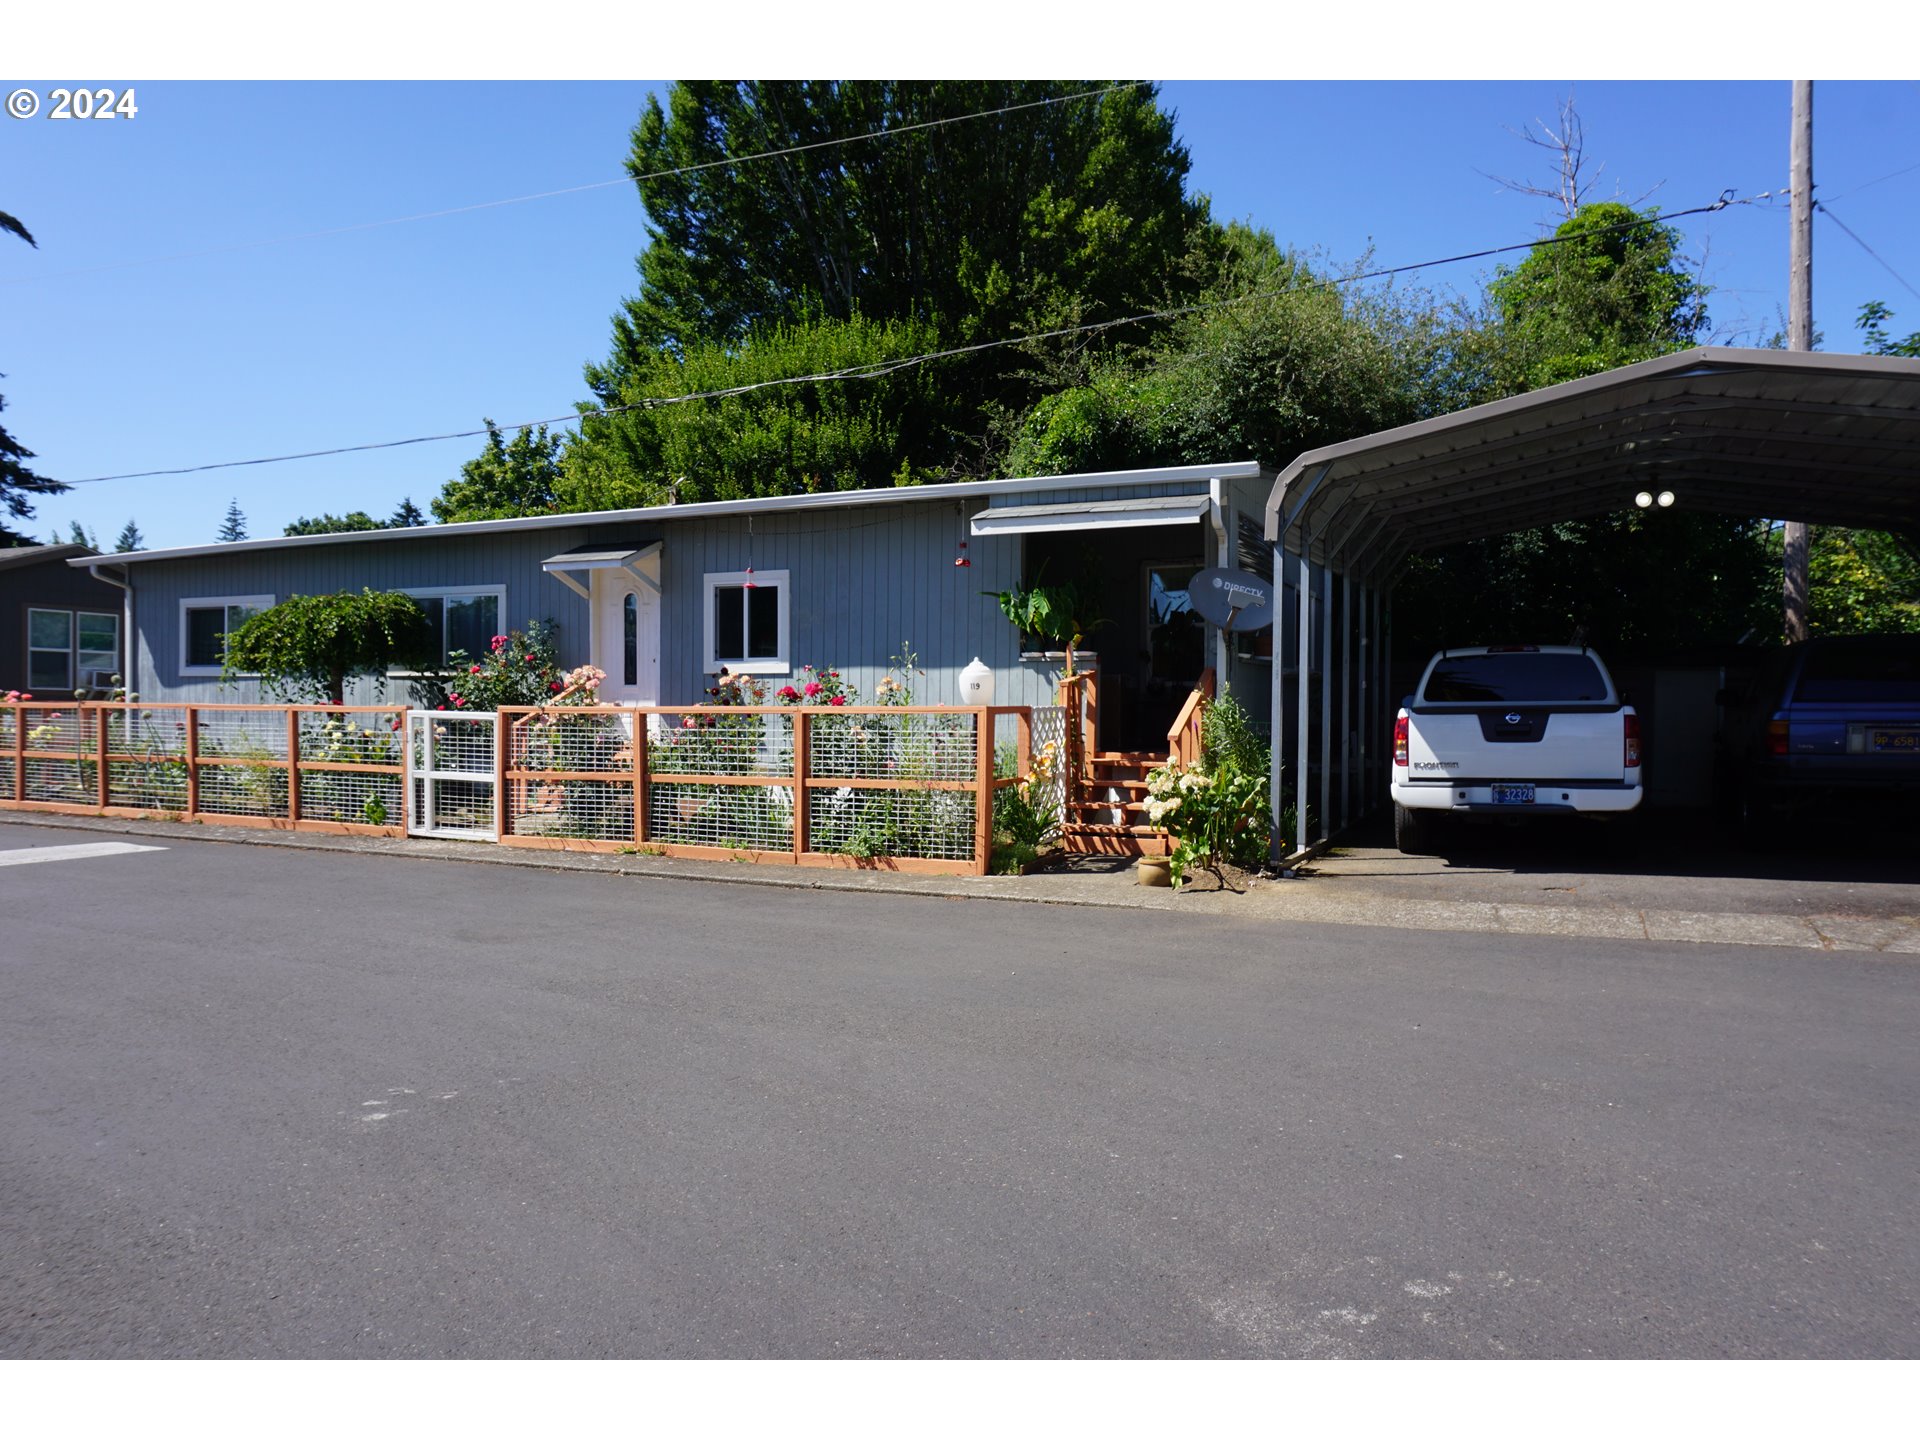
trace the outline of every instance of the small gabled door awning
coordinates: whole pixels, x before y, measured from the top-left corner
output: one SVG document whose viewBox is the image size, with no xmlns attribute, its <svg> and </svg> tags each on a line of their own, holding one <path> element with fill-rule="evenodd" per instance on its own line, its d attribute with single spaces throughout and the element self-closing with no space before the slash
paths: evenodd
<svg viewBox="0 0 1920 1440">
<path fill-rule="evenodd" d="M 1018 534 L 1089 529 L 1127 528 L 1198 522 L 1207 514 L 1211 504 L 1208 494 L 1161 497 L 1147 497 L 1021 506 L 991 507 L 972 516 L 971 531 L 974 536 Z"/>
<path fill-rule="evenodd" d="M 550 557 L 542 562 L 542 569 L 586 599 L 592 599 L 589 587 L 576 578 L 574 572 L 588 572 L 601 569 L 625 569 L 658 595 L 660 587 L 657 580 L 642 568 L 647 562 L 656 558 L 662 550 L 662 542 L 657 541 L 641 546 L 599 546 L 579 548 Z"/>
</svg>

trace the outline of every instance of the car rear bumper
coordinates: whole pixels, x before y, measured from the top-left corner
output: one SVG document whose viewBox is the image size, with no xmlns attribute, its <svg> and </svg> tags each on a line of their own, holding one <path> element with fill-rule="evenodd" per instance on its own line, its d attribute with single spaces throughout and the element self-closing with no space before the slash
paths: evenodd
<svg viewBox="0 0 1920 1440">
<path fill-rule="evenodd" d="M 1638 784 L 1584 785 L 1536 781 L 1533 803 L 1496 802 L 1493 797 L 1493 783 L 1473 781 L 1453 784 L 1403 783 L 1396 781 L 1391 786 L 1392 800 L 1408 809 L 1521 816 L 1546 813 L 1603 815 L 1630 812 L 1640 805 L 1644 788 Z"/>
</svg>

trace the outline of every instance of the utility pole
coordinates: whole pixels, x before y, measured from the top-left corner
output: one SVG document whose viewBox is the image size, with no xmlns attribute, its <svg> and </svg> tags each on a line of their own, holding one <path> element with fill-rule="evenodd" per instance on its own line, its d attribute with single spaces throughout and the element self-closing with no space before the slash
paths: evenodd
<svg viewBox="0 0 1920 1440">
<path fill-rule="evenodd" d="M 1789 288 L 1788 345 L 1789 351 L 1811 351 L 1813 341 L 1811 283 L 1813 190 L 1812 171 L 1812 81 L 1793 81 L 1790 154 L 1791 166 L 1790 278 Z M 1808 638 L 1808 572 L 1809 528 L 1804 522 L 1786 521 L 1784 528 L 1783 608 L 1785 637 L 1790 644 Z"/>
</svg>

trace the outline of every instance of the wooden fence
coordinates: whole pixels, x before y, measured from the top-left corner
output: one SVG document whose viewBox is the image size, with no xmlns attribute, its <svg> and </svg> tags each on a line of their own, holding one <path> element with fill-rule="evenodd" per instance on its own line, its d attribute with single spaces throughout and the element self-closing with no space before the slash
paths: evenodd
<svg viewBox="0 0 1920 1440">
<path fill-rule="evenodd" d="M 502 708 L 498 840 L 509 846 L 648 853 L 696 858 L 985 875 L 991 860 L 994 792 L 1031 772 L 1032 719 L 1029 707 L 602 707 Z M 996 776 L 996 750 L 1007 727 L 1010 733 L 1011 774 Z"/>
<path fill-rule="evenodd" d="M 222 824 L 332 833 L 403 835 L 407 802 L 401 729 L 404 706 L 182 705 L 106 702 L 36 702 L 0 703 L 0 808 L 61 814 L 205 820 Z"/>
</svg>

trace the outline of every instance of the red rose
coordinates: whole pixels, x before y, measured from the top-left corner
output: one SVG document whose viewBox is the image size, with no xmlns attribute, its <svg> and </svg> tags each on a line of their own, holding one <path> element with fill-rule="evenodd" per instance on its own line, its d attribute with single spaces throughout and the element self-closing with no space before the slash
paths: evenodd
<svg viewBox="0 0 1920 1440">
<path fill-rule="evenodd" d="M 846 698 L 841 695 L 835 695 L 829 701 L 830 705 L 837 706 L 842 706 L 846 704 Z"/>
</svg>

